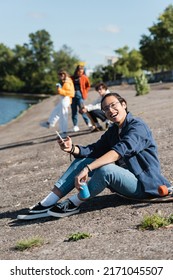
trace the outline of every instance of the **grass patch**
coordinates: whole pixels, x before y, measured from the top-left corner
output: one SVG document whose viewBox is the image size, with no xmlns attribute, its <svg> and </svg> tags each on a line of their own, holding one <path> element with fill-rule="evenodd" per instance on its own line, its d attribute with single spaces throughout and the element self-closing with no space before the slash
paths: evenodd
<svg viewBox="0 0 173 280">
<path fill-rule="evenodd" d="M 71 241 L 77 241 L 83 239 L 89 238 L 92 236 L 88 233 L 83 233 L 77 232 L 79 233 L 74 233 L 68 236 L 68 239 L 66 241 L 70 242 Z"/>
<path fill-rule="evenodd" d="M 172 214 L 167 218 L 160 216 L 162 215 L 156 214 L 154 214 L 150 216 L 149 215 L 145 216 L 143 220 L 139 226 L 140 229 L 145 230 L 145 229 L 152 230 L 159 229 L 157 228 L 168 226 L 171 224 L 173 224 L 173 214 Z"/>
<path fill-rule="evenodd" d="M 22 251 L 26 250 L 31 248 L 40 246 L 44 244 L 44 240 L 40 237 L 32 237 L 32 238 L 24 240 L 21 240 L 17 242 L 14 248 L 17 250 Z"/>
</svg>

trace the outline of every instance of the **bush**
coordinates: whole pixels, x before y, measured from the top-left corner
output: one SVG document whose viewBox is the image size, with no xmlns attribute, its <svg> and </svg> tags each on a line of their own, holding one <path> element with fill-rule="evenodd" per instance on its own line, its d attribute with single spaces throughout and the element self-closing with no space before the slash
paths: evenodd
<svg viewBox="0 0 173 280">
<path fill-rule="evenodd" d="M 135 87 L 137 94 L 136 92 L 136 96 L 143 95 L 144 95 L 148 93 L 149 93 L 150 89 L 150 86 L 149 86 L 147 78 L 143 72 L 142 74 L 136 77 L 135 78 Z"/>
<path fill-rule="evenodd" d="M 25 84 L 23 81 L 22 81 L 17 77 L 13 75 L 7 75 L 4 80 L 3 90 L 5 91 L 12 92 L 18 92 L 22 90 Z"/>
</svg>

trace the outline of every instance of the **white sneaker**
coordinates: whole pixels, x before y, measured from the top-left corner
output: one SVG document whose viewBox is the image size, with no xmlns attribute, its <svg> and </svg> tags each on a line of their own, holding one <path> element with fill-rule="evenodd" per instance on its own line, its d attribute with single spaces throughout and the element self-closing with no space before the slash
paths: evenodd
<svg viewBox="0 0 173 280">
<path fill-rule="evenodd" d="M 88 127 L 91 128 L 93 127 L 91 123 L 88 123 Z"/>
<path fill-rule="evenodd" d="M 78 126 L 74 126 L 73 129 L 74 132 L 78 132 L 79 131 L 79 127 Z"/>
</svg>

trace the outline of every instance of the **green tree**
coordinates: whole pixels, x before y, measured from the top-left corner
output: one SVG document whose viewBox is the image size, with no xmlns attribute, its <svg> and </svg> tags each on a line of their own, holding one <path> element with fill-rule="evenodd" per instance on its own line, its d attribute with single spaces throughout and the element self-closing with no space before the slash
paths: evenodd
<svg viewBox="0 0 173 280">
<path fill-rule="evenodd" d="M 56 77 L 52 62 L 53 58 L 53 44 L 51 40 L 48 32 L 44 30 L 40 30 L 35 33 L 28 34 L 30 39 L 29 44 L 25 44 L 22 46 L 17 45 L 14 49 L 15 57 L 14 56 L 15 73 L 22 82 L 24 82 L 23 90 L 28 92 L 47 93 L 51 93 L 55 91 L 55 85 Z"/>
<path fill-rule="evenodd" d="M 132 49 L 130 52 L 128 46 L 124 46 L 123 48 L 118 48 L 120 49 L 115 50 L 115 52 L 118 56 L 118 60 L 117 61 L 114 65 L 114 69 L 116 73 L 120 75 L 120 74 L 124 77 L 134 77 L 141 71 L 142 63 L 142 57 L 139 51 Z"/>
<path fill-rule="evenodd" d="M 173 68 L 173 59 L 172 61 L 173 53 L 173 5 L 169 5 L 164 11 L 158 18 L 158 22 L 149 28 L 150 33 L 149 36 L 143 35 L 140 41 L 140 50 L 142 55 L 144 59 L 144 66 L 148 68 L 147 70 L 169 70 Z"/>
<path fill-rule="evenodd" d="M 94 73 L 92 74 L 92 78 L 93 82 L 98 82 L 96 81 L 101 80 L 105 82 L 109 82 L 117 80 L 123 78 L 121 77 L 126 77 L 126 78 L 130 77 L 134 77 L 140 73 L 141 72 L 142 62 L 142 56 L 139 51 L 138 51 L 134 49 L 130 51 L 128 46 L 124 46 L 123 48 L 120 48 L 116 50 L 115 51 L 118 57 L 118 59 L 116 63 L 115 62 L 113 66 L 110 65 L 104 67 L 100 65 L 99 67 L 95 69 Z"/>
<path fill-rule="evenodd" d="M 124 46 L 123 48 L 120 48 L 116 50 L 115 51 L 118 57 L 117 63 L 116 61 L 113 66 L 109 65 L 105 67 L 101 66 L 97 69 L 96 67 L 96 71 L 92 74 L 92 80 L 96 83 L 99 79 L 105 82 L 109 82 L 114 81 L 123 77 L 128 78 L 134 77 L 141 73 L 142 63 L 142 56 L 138 50 L 132 49 L 130 52 L 128 46 Z"/>
<path fill-rule="evenodd" d="M 103 67 L 102 65 L 98 65 L 94 68 L 94 72 L 91 74 L 90 79 L 92 85 L 95 85 L 100 82 L 103 81 L 103 76 L 104 74 Z"/>
<path fill-rule="evenodd" d="M 142 55 L 143 59 L 143 69 L 149 70 L 151 71 L 155 71 L 159 70 L 160 67 L 158 63 L 159 57 L 158 49 L 157 46 L 157 42 L 155 42 L 149 37 L 151 36 L 142 35 L 142 39 L 140 41 L 140 51 Z"/>
<path fill-rule="evenodd" d="M 3 90 L 9 92 L 17 92 L 21 91 L 24 87 L 24 82 L 22 81 L 17 77 L 13 75 L 6 75 L 4 79 Z"/>
<path fill-rule="evenodd" d="M 12 74 L 13 72 L 13 63 L 12 63 L 14 56 L 14 54 L 12 50 L 4 45 L 5 44 L 0 44 L 0 89 L 1 91 L 4 90 L 4 80 L 6 76 Z"/>
<path fill-rule="evenodd" d="M 4 45 L 0 43 L 0 90 L 9 91 L 25 92 L 36 93 L 46 93 L 50 94 L 55 93 L 56 90 L 55 85 L 58 80 L 58 71 L 63 68 L 69 72 L 69 74 L 73 74 L 76 66 L 79 62 L 79 58 L 73 54 L 72 49 L 65 45 L 56 53 L 53 48 L 53 43 L 48 32 L 44 30 L 41 30 L 34 33 L 29 34 L 29 43 L 25 43 L 21 46 L 17 44 L 12 51 Z"/>
<path fill-rule="evenodd" d="M 53 62 L 52 64 L 53 54 L 53 43 L 48 32 L 44 30 L 41 30 L 34 33 L 29 34 L 30 41 L 28 45 L 26 43 L 25 45 L 28 51 L 27 61 L 26 63 L 27 71 L 29 71 L 26 82 L 26 85 L 30 92 L 51 93 L 55 90 L 55 72 L 53 68 Z"/>
<path fill-rule="evenodd" d="M 13 66 L 13 75 L 15 75 L 21 82 L 21 88 L 17 90 L 19 91 L 30 91 L 28 85 L 30 84 L 31 74 L 31 68 L 29 63 L 28 62 L 31 55 L 31 51 L 28 49 L 27 45 L 24 44 L 23 46 L 18 45 L 17 44 L 13 50 L 14 54 L 13 61 L 12 60 Z M 14 89 L 10 89 L 13 90 L 14 92 Z"/>
<path fill-rule="evenodd" d="M 76 67 L 76 66 L 79 62 L 79 58 L 73 54 L 73 52 L 71 48 L 66 45 L 63 45 L 61 49 L 59 51 L 55 52 L 54 53 L 53 57 L 54 59 L 53 64 L 54 62 L 54 68 L 57 73 L 62 69 L 66 70 L 70 75 L 72 75 Z"/>
<path fill-rule="evenodd" d="M 115 80 L 116 78 L 115 74 L 115 70 L 114 67 L 113 67 L 110 65 L 109 65 L 105 67 L 102 67 L 103 73 L 102 78 L 103 82 L 107 82 L 110 81 L 110 82 Z"/>
</svg>

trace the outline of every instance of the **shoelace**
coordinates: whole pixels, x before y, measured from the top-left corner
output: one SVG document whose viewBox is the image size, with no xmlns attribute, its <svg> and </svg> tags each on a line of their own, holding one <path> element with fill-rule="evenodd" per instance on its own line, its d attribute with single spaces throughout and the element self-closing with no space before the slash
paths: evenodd
<svg viewBox="0 0 173 280">
<path fill-rule="evenodd" d="M 70 203 L 70 202 L 71 201 L 67 200 L 58 205 L 58 208 L 62 209 L 66 212 L 67 209 L 68 211 L 68 207 Z"/>
</svg>

